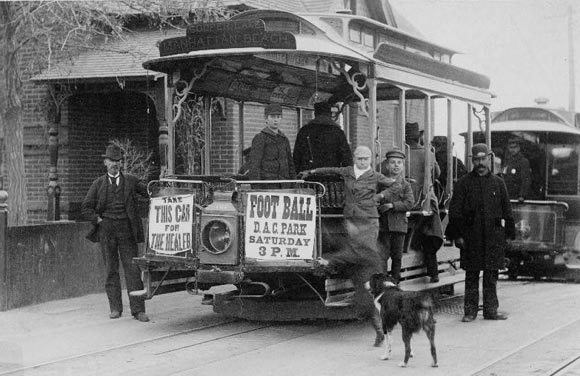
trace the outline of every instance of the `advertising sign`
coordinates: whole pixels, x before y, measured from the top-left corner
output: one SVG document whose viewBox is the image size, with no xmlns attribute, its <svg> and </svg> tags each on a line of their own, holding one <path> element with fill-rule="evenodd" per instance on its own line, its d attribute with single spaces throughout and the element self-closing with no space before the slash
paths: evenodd
<svg viewBox="0 0 580 376">
<path fill-rule="evenodd" d="M 316 228 L 316 201 L 314 195 L 296 194 L 277 192 L 250 192 L 247 197 L 245 239 L 246 257 L 261 260 L 296 260 L 313 259 Z"/>
<path fill-rule="evenodd" d="M 192 231 L 194 210 L 194 195 L 179 195 L 175 196 L 156 197 L 151 199 L 149 214 L 149 235 L 148 240 L 149 248 L 159 253 L 171 255 L 191 250 L 193 245 Z"/>
</svg>

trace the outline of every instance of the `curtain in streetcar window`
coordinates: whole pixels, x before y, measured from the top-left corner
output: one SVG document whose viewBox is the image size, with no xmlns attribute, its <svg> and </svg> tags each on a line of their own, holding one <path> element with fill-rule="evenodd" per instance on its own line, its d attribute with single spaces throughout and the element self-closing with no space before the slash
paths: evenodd
<svg viewBox="0 0 580 376">
<path fill-rule="evenodd" d="M 549 160 L 548 169 L 548 195 L 578 195 L 578 187 L 579 149 L 578 145 L 566 144 L 560 144 L 558 145 L 548 145 L 548 156 Z"/>
</svg>

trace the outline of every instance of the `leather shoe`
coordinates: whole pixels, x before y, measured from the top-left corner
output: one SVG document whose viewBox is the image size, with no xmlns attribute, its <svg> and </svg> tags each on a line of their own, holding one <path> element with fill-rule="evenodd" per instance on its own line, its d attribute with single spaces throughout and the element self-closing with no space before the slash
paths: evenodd
<svg viewBox="0 0 580 376">
<path fill-rule="evenodd" d="M 117 319 L 121 317 L 122 316 L 122 312 L 118 311 L 111 311 L 110 315 L 109 316 L 110 319 Z"/>
<path fill-rule="evenodd" d="M 486 320 L 507 320 L 508 318 L 508 316 L 504 314 L 500 313 L 496 313 L 496 314 L 489 315 L 485 315 L 484 318 Z"/>
<path fill-rule="evenodd" d="M 134 318 L 137 320 L 141 322 L 149 322 L 149 318 L 145 312 L 140 312 L 136 314 L 135 313 Z"/>
<path fill-rule="evenodd" d="M 472 315 L 466 315 L 462 318 L 462 322 L 471 322 L 475 320 L 476 318 L 476 316 Z"/>
</svg>

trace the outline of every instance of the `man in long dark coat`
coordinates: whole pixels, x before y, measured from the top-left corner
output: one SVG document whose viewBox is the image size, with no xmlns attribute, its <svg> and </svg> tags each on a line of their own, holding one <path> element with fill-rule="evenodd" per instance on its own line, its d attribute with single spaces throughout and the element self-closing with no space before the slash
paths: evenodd
<svg viewBox="0 0 580 376">
<path fill-rule="evenodd" d="M 525 158 L 521 152 L 520 139 L 516 138 L 513 138 L 508 141 L 508 154 L 504 161 L 502 171 L 503 176 L 508 192 L 510 198 L 519 200 L 521 202 L 530 198 L 531 177 L 531 173 L 529 161 Z"/>
<path fill-rule="evenodd" d="M 462 321 L 469 322 L 475 320 L 478 311 L 479 293 L 479 274 L 483 269 L 483 314 L 485 320 L 507 320 L 507 315 L 498 312 L 497 284 L 498 270 L 503 268 L 505 260 L 504 251 L 506 238 L 515 238 L 515 229 L 511 206 L 504 181 L 490 172 L 490 154 L 486 144 L 477 144 L 472 147 L 473 170 L 458 181 L 451 200 L 447 233 L 448 237 L 454 240 L 456 245 L 461 251 L 461 267 L 466 270 L 464 304 L 464 316 Z"/>
<path fill-rule="evenodd" d="M 299 130 L 295 143 L 293 155 L 295 168 L 297 172 L 308 170 L 321 167 L 345 167 L 352 166 L 353 162 L 351 150 L 344 133 L 340 126 L 333 121 L 331 115 L 331 105 L 325 101 L 314 104 L 315 118 Z"/>
</svg>

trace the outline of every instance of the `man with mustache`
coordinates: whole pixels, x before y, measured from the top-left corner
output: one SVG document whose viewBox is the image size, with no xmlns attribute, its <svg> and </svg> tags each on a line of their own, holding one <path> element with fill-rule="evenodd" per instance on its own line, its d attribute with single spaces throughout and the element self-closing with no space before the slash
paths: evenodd
<svg viewBox="0 0 580 376">
<path fill-rule="evenodd" d="M 505 260 L 504 252 L 506 238 L 515 239 L 515 226 L 510 201 L 505 184 L 501 178 L 491 173 L 490 168 L 490 153 L 486 144 L 479 143 L 472 146 L 472 154 L 473 170 L 458 181 L 454 190 L 450 205 L 449 218 L 449 224 L 447 228 L 447 235 L 449 239 L 453 239 L 461 252 L 461 267 L 466 270 L 464 304 L 464 313 L 463 322 L 470 322 L 476 319 L 479 300 L 479 274 L 483 270 L 483 317 L 487 320 L 507 320 L 507 315 L 498 312 L 497 284 L 498 276 L 498 270 L 503 268 Z"/>
</svg>

